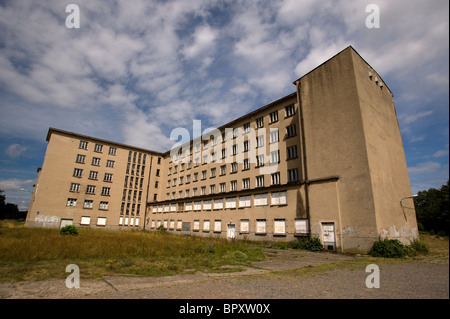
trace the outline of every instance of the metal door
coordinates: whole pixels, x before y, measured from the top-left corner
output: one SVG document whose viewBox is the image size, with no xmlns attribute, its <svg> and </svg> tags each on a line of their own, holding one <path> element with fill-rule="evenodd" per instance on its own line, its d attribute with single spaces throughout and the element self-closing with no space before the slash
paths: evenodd
<svg viewBox="0 0 450 319">
<path fill-rule="evenodd" d="M 322 237 L 325 248 L 329 250 L 333 250 L 336 248 L 335 231 L 335 227 L 334 222 L 326 222 L 322 223 L 322 231 L 323 237 Z"/>
</svg>

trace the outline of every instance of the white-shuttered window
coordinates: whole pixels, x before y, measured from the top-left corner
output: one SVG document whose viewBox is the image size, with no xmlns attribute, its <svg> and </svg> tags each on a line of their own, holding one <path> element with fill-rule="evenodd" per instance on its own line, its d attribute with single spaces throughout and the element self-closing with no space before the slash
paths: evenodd
<svg viewBox="0 0 450 319">
<path fill-rule="evenodd" d="M 214 209 L 223 209 L 223 199 L 215 199 L 214 202 Z"/>
<path fill-rule="evenodd" d="M 156 222 L 157 221 L 153 220 L 151 222 L 151 228 L 155 228 L 156 224 Z"/>
<path fill-rule="evenodd" d="M 255 194 L 254 203 L 255 206 L 266 206 L 268 203 L 268 194 L 266 193 L 264 194 Z"/>
<path fill-rule="evenodd" d="M 175 227 L 175 221 L 174 220 L 170 220 L 169 227 L 169 229 L 173 230 Z"/>
<path fill-rule="evenodd" d="M 158 211 L 159 213 L 163 212 L 163 205 L 159 205 L 158 207 Z"/>
<path fill-rule="evenodd" d="M 177 230 L 181 230 L 182 228 L 182 220 L 178 220 L 177 223 Z"/>
<path fill-rule="evenodd" d="M 194 220 L 193 230 L 195 231 L 199 231 L 200 227 L 200 221 L 198 220 Z"/>
<path fill-rule="evenodd" d="M 226 208 L 236 208 L 236 197 L 232 197 L 230 198 L 226 198 Z"/>
<path fill-rule="evenodd" d="M 197 211 L 201 210 L 201 205 L 202 205 L 201 201 L 195 201 L 194 204 L 194 210 Z"/>
<path fill-rule="evenodd" d="M 203 231 L 205 232 L 209 232 L 210 230 L 210 221 L 208 220 L 204 220 L 203 223 Z"/>
<path fill-rule="evenodd" d="M 285 219 L 275 219 L 274 222 L 274 235 L 285 235 L 286 233 L 286 224 Z"/>
<path fill-rule="evenodd" d="M 192 211 L 192 202 L 186 202 L 185 209 L 187 211 Z"/>
<path fill-rule="evenodd" d="M 156 205 L 152 207 L 152 213 L 156 213 L 157 211 L 157 206 Z"/>
<path fill-rule="evenodd" d="M 287 192 L 285 191 L 282 191 L 278 192 L 273 192 L 271 195 L 271 205 L 286 205 L 287 203 Z"/>
<path fill-rule="evenodd" d="M 215 220 L 214 225 L 214 232 L 221 232 L 221 226 L 222 224 L 221 220 Z"/>
<path fill-rule="evenodd" d="M 177 207 L 176 203 L 172 203 L 170 209 L 171 212 L 176 212 L 177 211 Z"/>
<path fill-rule="evenodd" d="M 249 195 L 247 196 L 240 196 L 239 199 L 239 207 L 251 207 L 251 196 Z"/>
<path fill-rule="evenodd" d="M 169 212 L 170 210 L 170 204 L 165 204 L 164 207 L 164 212 Z"/>
<path fill-rule="evenodd" d="M 122 215 L 119 219 L 119 225 L 122 226 L 123 224 L 123 219 Z"/>
</svg>

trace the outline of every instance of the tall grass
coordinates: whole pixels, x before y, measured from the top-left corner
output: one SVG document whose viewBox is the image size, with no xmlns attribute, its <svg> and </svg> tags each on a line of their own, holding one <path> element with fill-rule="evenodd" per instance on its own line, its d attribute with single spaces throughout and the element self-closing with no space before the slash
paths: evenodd
<svg viewBox="0 0 450 319">
<path fill-rule="evenodd" d="M 0 228 L 0 280 L 17 279 L 42 279 L 48 277 L 68 275 L 64 273 L 66 264 L 73 263 L 80 265 L 81 274 L 89 277 L 115 273 L 143 275 L 168 275 L 182 272 L 187 269 L 204 270 L 213 270 L 224 265 L 246 265 L 253 261 L 264 259 L 264 255 L 260 248 L 246 242 L 231 243 L 223 239 L 179 236 L 156 232 L 128 231 L 113 231 L 93 229 L 80 229 L 78 236 L 61 235 L 57 229 L 23 228 Z"/>
</svg>

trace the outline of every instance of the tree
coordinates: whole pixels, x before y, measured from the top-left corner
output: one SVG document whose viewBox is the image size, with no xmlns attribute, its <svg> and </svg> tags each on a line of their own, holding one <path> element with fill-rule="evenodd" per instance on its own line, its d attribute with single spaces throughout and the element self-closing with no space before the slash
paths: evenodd
<svg viewBox="0 0 450 319">
<path fill-rule="evenodd" d="M 415 200 L 415 205 L 418 224 L 420 230 L 444 234 L 449 235 L 450 224 L 449 201 L 449 179 L 446 184 L 442 185 L 439 189 L 431 188 L 425 191 L 419 191 L 418 196 Z"/>
<path fill-rule="evenodd" d="M 0 219 L 15 219 L 24 218 L 23 213 L 19 212 L 18 208 L 16 204 L 8 203 L 6 203 L 6 197 L 7 196 L 3 195 L 4 191 L 0 189 Z"/>
</svg>

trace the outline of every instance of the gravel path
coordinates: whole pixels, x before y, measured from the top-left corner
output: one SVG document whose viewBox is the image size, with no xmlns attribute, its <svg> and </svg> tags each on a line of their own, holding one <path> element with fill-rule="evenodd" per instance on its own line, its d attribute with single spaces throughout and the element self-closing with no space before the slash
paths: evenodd
<svg viewBox="0 0 450 319">
<path fill-rule="evenodd" d="M 283 299 L 356 299 L 364 298 L 411 299 L 449 299 L 449 269 L 448 258 L 434 258 L 428 257 L 415 260 L 388 262 L 377 264 L 380 268 L 380 288 L 367 289 L 365 282 L 369 273 L 365 272 L 367 264 L 361 261 L 361 257 L 344 255 L 325 252 L 321 253 L 287 250 L 266 250 L 267 260 L 254 263 L 252 267 L 240 272 L 215 274 L 198 272 L 194 274 L 187 274 L 165 277 L 145 277 L 113 276 L 102 279 L 81 279 L 79 289 L 67 289 L 64 280 L 28 281 L 13 283 L 0 283 L 0 299 L 27 299 L 31 298 L 46 299 L 139 299 L 143 298 L 154 299 Z M 350 266 L 342 266 L 344 261 L 356 261 Z M 341 263 L 340 266 L 323 267 L 332 263 Z"/>
</svg>

